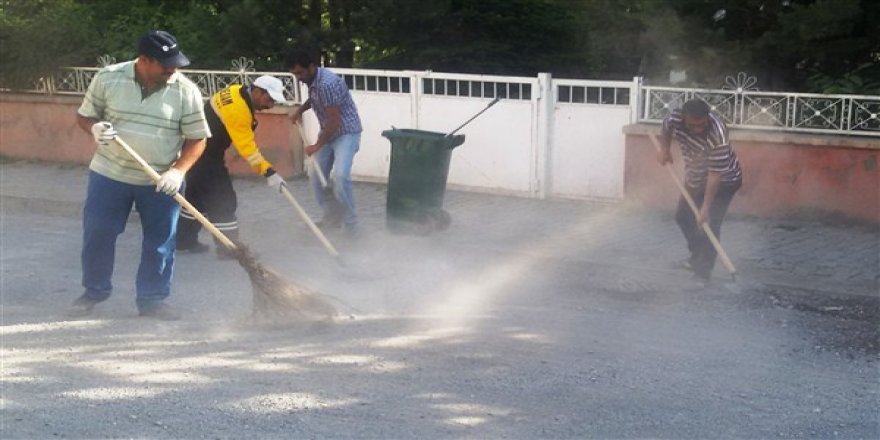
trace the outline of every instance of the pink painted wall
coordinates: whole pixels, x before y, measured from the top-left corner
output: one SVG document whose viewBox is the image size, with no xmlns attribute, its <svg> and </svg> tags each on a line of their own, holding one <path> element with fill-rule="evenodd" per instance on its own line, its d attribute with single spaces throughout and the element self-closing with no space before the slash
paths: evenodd
<svg viewBox="0 0 880 440">
<path fill-rule="evenodd" d="M 51 96 L 20 94 L 0 94 L 0 154 L 15 158 L 88 164 L 95 150 L 91 136 L 82 131 L 76 124 L 76 113 L 82 98 L 70 96 Z M 275 166 L 279 173 L 289 178 L 302 173 L 302 144 L 297 130 L 291 125 L 287 116 L 289 109 L 280 108 L 257 113 L 258 125 L 256 140 L 266 158 Z M 227 152 L 227 163 L 234 175 L 254 175 L 247 163 L 233 152 L 231 147 Z"/>
<path fill-rule="evenodd" d="M 872 223 L 880 224 L 880 138 L 778 133 L 733 130 L 730 135 L 743 169 L 744 177 L 743 186 L 731 204 L 731 212 L 764 217 L 808 216 L 839 216 Z M 667 172 L 657 164 L 654 148 L 646 133 L 660 133 L 657 126 L 633 126 L 626 127 L 625 195 L 627 199 L 653 207 L 672 209 L 678 197 L 678 191 Z M 675 163 L 681 176 L 681 160 L 676 156 Z"/>
<path fill-rule="evenodd" d="M 744 185 L 731 206 L 731 212 L 766 217 L 833 215 L 880 224 L 880 138 L 784 133 L 780 132 L 732 130 L 731 137 L 744 169 Z M 75 113 L 81 101 L 80 97 L 0 93 L 0 154 L 14 158 L 81 163 L 88 163 L 94 151 L 92 139 L 75 125 Z M 647 137 L 647 133 L 659 133 L 659 126 L 635 124 L 623 128 L 626 136 L 625 195 L 627 200 L 661 209 L 672 209 L 678 197 L 678 191 L 665 171 L 657 163 L 653 147 Z M 258 114 L 257 141 L 266 156 L 285 177 L 292 177 L 302 173 L 302 144 L 297 131 L 287 119 L 288 109 L 280 108 Z M 235 175 L 254 176 L 245 161 L 233 154 L 231 147 L 227 153 L 227 163 Z"/>
</svg>

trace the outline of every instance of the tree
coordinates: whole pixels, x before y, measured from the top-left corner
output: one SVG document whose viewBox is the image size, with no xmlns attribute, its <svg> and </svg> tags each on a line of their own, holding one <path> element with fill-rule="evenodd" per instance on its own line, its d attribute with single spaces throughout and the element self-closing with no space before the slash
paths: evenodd
<svg viewBox="0 0 880 440">
<path fill-rule="evenodd" d="M 194 69 L 229 69 L 231 61 L 242 56 L 254 61 L 256 70 L 281 71 L 283 53 L 293 45 L 306 44 L 322 47 L 325 63 L 331 66 L 429 70 L 529 76 L 546 71 L 556 76 L 625 79 L 641 74 L 652 84 L 666 83 L 670 70 L 683 69 L 688 72 L 688 86 L 719 87 L 724 77 L 742 71 L 758 76 L 760 88 L 812 91 L 833 90 L 876 94 L 880 77 L 880 2 L 873 0 L 290 0 L 6 0 L 0 0 L 0 70 L 3 86 L 26 84 L 64 65 L 94 65 L 97 56 L 108 54 L 120 61 L 134 57 L 136 38 L 148 29 L 166 29 L 177 36 Z"/>
<path fill-rule="evenodd" d="M 22 88 L 31 88 L 38 79 L 53 74 L 60 65 L 94 64 L 93 52 L 89 45 L 95 38 L 90 11 L 72 0 L 8 0 L 0 2 L 0 87 L 17 89 Z"/>
<path fill-rule="evenodd" d="M 725 76 L 743 70 L 758 76 L 762 88 L 800 90 L 807 88 L 810 73 L 822 72 L 834 77 L 841 77 L 867 63 L 876 63 L 880 47 L 880 3 L 870 0 L 787 0 L 770 2 L 765 0 L 668 0 L 649 3 L 650 16 L 659 17 L 664 24 L 662 30 L 646 16 L 645 23 L 651 33 L 659 38 L 645 40 L 645 54 L 653 54 L 653 76 L 674 67 L 686 67 L 695 86 L 718 87 Z M 657 54 L 674 54 L 680 58 L 676 61 L 670 61 Z M 662 38 L 664 32 L 672 38 Z"/>
</svg>

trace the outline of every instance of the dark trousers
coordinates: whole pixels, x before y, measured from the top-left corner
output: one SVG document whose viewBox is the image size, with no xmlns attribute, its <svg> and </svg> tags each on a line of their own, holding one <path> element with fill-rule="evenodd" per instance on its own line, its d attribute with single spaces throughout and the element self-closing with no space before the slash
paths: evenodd
<svg viewBox="0 0 880 440">
<path fill-rule="evenodd" d="M 717 253 L 710 240 L 701 227 L 697 224 L 695 215 L 682 195 L 679 201 L 676 213 L 676 220 L 687 242 L 691 255 L 689 261 L 696 275 L 705 279 L 709 279 L 715 264 Z M 711 207 L 708 221 L 710 228 L 720 241 L 722 223 L 733 197 L 741 186 L 741 182 L 722 184 L 719 188 Z M 696 188 L 685 186 L 698 208 L 702 207 L 705 190 L 704 186 Z"/>
<path fill-rule="evenodd" d="M 238 224 L 235 212 L 237 208 L 237 199 L 228 170 L 222 160 L 216 160 L 204 156 L 189 171 L 186 176 L 186 190 L 185 197 L 192 205 L 210 220 L 212 224 L 227 235 L 237 237 L 238 231 Z M 202 226 L 193 216 L 182 209 L 178 228 L 177 243 L 182 247 L 190 246 L 196 242 Z"/>
</svg>

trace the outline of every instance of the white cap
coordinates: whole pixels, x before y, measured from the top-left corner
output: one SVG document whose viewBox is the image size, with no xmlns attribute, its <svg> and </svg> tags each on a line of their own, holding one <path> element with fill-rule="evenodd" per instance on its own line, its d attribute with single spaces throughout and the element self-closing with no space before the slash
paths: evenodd
<svg viewBox="0 0 880 440">
<path fill-rule="evenodd" d="M 268 75 L 264 75 L 259 77 L 254 81 L 253 85 L 267 91 L 270 96 L 278 103 L 282 103 L 286 102 L 284 94 L 284 87 L 281 80 L 273 76 Z"/>
</svg>

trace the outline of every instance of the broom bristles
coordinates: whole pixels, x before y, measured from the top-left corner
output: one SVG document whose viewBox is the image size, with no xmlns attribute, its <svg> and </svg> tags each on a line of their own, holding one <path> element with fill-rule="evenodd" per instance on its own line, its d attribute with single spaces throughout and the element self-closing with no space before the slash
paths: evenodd
<svg viewBox="0 0 880 440">
<path fill-rule="evenodd" d="M 298 318 L 303 319 L 329 319 L 337 314 L 335 307 L 324 299 L 317 293 L 303 286 L 291 283 L 278 273 L 264 266 L 258 262 L 248 247 L 237 243 L 237 248 L 233 251 L 239 263 L 248 274 L 253 288 L 253 294 L 254 312 L 265 316 Z"/>
</svg>

